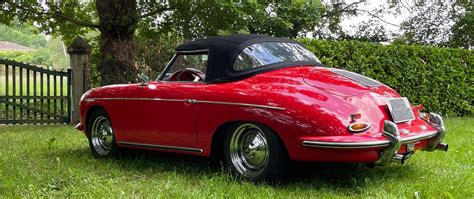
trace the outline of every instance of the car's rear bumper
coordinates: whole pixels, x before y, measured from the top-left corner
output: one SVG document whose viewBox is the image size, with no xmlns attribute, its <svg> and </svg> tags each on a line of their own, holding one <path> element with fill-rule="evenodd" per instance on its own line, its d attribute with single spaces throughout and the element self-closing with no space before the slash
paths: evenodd
<svg viewBox="0 0 474 199">
<path fill-rule="evenodd" d="M 387 139 L 383 140 L 379 140 L 373 139 L 375 140 L 371 140 L 356 142 L 341 142 L 327 141 L 305 140 L 302 143 L 303 146 L 308 147 L 329 148 L 344 149 L 364 149 L 375 148 L 388 147 L 393 143 Z M 429 132 L 415 136 L 411 137 L 405 137 L 398 140 L 401 144 L 405 144 L 414 143 L 422 140 L 429 139 L 434 137 L 438 134 L 437 130 L 432 132 Z"/>
<path fill-rule="evenodd" d="M 402 163 L 414 153 L 415 149 L 420 149 L 428 151 L 441 150 L 447 151 L 449 145 L 442 143 L 445 133 L 445 129 L 443 119 L 438 115 L 434 113 L 430 113 L 430 118 L 427 122 L 435 128 L 435 131 L 429 131 L 406 137 L 401 137 L 400 132 L 395 124 L 390 121 L 385 121 L 382 136 L 377 138 L 373 137 L 347 136 L 318 137 L 309 139 L 305 138 L 301 141 L 302 147 L 315 149 L 322 153 L 327 152 L 333 156 L 327 160 L 338 160 L 338 156 L 345 162 L 353 160 L 354 161 L 368 162 L 373 161 L 379 165 L 385 165 L 395 160 Z"/>
</svg>

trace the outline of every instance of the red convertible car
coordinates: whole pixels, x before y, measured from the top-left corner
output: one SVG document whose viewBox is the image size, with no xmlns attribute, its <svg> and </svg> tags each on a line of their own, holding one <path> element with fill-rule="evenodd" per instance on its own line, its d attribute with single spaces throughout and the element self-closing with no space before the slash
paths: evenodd
<svg viewBox="0 0 474 199">
<path fill-rule="evenodd" d="M 76 127 L 86 133 L 93 154 L 98 157 L 112 156 L 121 148 L 147 149 L 203 156 L 219 155 L 234 175 L 252 180 L 273 179 L 282 176 L 288 161 L 345 162 L 384 165 L 394 162 L 402 163 L 417 150 L 447 150 L 448 145 L 442 142 L 445 132 L 443 120 L 438 114 L 421 112 L 422 106 L 411 106 L 409 101 L 387 86 L 368 77 L 341 69 L 324 67 L 316 57 L 301 44 L 292 40 L 258 35 L 232 35 L 202 39 L 183 44 L 176 48 L 176 53 L 156 81 L 133 84 L 113 85 L 93 89 L 84 94 L 81 100 L 81 123 Z"/>
</svg>

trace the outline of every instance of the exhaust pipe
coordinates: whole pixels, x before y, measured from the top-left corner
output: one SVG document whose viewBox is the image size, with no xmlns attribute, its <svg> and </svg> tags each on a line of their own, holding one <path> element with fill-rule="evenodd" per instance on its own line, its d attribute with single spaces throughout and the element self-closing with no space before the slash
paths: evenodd
<svg viewBox="0 0 474 199">
<path fill-rule="evenodd" d="M 436 147 L 435 149 L 438 150 L 444 151 L 448 151 L 448 144 L 444 143 L 439 143 Z"/>
<path fill-rule="evenodd" d="M 411 157 L 414 153 L 413 151 L 410 151 L 406 153 L 402 155 L 403 154 L 395 154 L 392 158 L 392 160 L 401 164 L 404 164 L 405 160 L 406 160 Z"/>
</svg>

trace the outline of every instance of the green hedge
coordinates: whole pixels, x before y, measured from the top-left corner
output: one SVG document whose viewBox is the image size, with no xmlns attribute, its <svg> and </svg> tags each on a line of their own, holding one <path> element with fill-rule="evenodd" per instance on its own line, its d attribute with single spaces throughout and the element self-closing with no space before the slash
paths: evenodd
<svg viewBox="0 0 474 199">
<path fill-rule="evenodd" d="M 393 88 L 403 96 L 407 96 L 412 104 L 422 104 L 426 110 L 440 113 L 446 116 L 453 116 L 472 115 L 474 108 L 474 54 L 471 50 L 405 45 L 385 45 L 353 41 L 328 41 L 304 39 L 299 40 L 306 45 L 323 63 L 329 67 L 339 67 L 362 74 L 375 79 Z"/>
</svg>

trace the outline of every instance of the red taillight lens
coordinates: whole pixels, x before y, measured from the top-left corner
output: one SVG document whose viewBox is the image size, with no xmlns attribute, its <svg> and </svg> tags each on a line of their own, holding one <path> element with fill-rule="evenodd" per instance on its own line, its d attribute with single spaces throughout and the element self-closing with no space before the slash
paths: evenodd
<svg viewBox="0 0 474 199">
<path fill-rule="evenodd" d="M 429 114 L 422 112 L 420 112 L 419 117 L 424 120 L 427 121 L 431 120 L 430 119 Z"/>
</svg>

